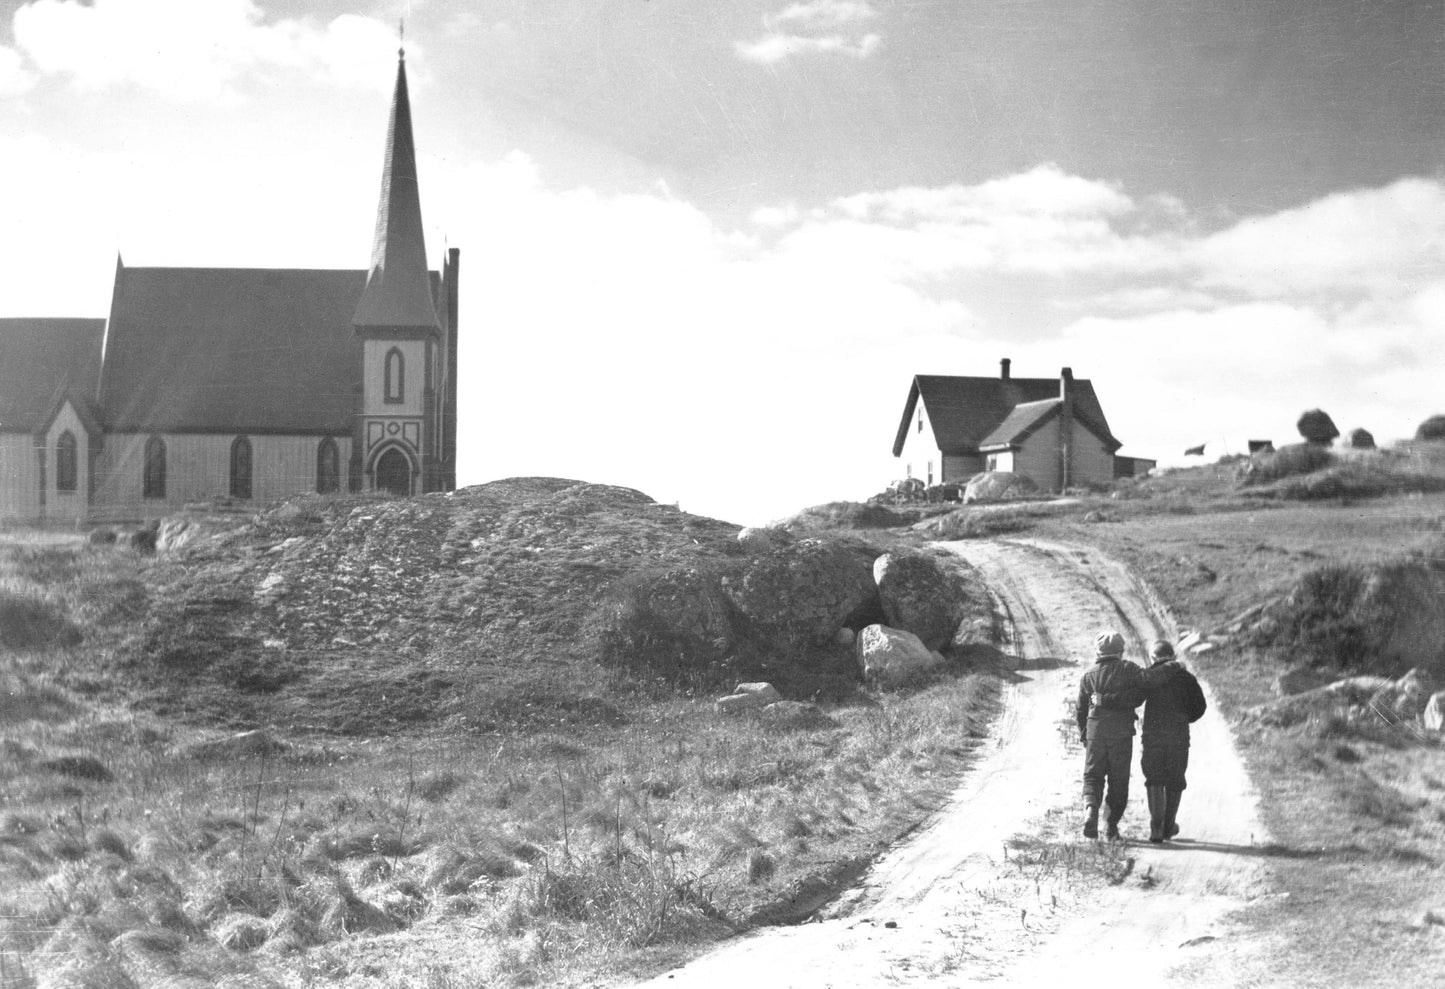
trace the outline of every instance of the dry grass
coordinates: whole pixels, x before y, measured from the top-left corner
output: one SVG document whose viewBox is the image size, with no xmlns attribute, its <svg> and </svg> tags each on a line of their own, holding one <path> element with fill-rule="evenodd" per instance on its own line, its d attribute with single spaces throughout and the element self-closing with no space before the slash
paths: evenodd
<svg viewBox="0 0 1445 989">
<path fill-rule="evenodd" d="M 202 742 L 215 737 L 156 714 L 116 705 L 111 658 L 124 639 L 154 564 L 116 547 L 70 546 L 0 556 L 4 584 L 81 626 L 85 641 L 8 653 L 0 663 L 5 717 L 0 768 L 0 957 L 6 989 L 64 977 L 85 985 L 274 984 L 527 985 L 577 981 L 702 943 L 769 916 L 789 890 L 843 881 L 836 863 L 861 861 L 940 802 L 983 735 L 998 690 L 994 679 L 955 671 L 907 692 L 857 696 L 814 729 L 784 729 L 760 719 L 719 720 L 707 699 L 636 689 L 599 696 L 571 722 L 555 699 L 522 730 L 349 739 L 295 737 L 228 757 Z"/>
</svg>

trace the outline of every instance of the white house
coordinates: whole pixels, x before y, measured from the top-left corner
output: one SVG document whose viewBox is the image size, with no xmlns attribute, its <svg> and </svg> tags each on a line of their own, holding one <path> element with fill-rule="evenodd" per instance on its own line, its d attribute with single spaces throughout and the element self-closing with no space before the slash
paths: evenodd
<svg viewBox="0 0 1445 989">
<path fill-rule="evenodd" d="M 1057 378 L 1013 378 L 1009 359 L 1004 358 L 997 377 L 917 375 L 911 385 L 893 446 L 893 455 L 904 460 L 905 474 L 929 485 L 966 480 L 984 470 L 1010 471 L 1029 477 L 1041 490 L 1058 492 L 1071 487 L 1105 484 L 1134 471 L 1135 459 L 1115 456 L 1121 444 L 1112 434 L 1090 380 L 1074 378 L 1070 368 L 1063 368 Z"/>
</svg>

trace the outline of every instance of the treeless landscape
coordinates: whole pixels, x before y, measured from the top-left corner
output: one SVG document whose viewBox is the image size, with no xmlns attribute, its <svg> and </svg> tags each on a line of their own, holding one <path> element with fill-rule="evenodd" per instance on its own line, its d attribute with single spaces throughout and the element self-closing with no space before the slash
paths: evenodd
<svg viewBox="0 0 1445 989">
<path fill-rule="evenodd" d="M 521 479 L 422 499 L 310 498 L 247 515 L 195 516 L 161 528 L 158 554 L 52 533 L 10 533 L 4 542 L 0 731 L 0 983 L 11 986 L 710 984 L 717 974 L 763 985 L 1036 984 L 1095 956 L 1173 985 L 1428 985 L 1444 938 L 1438 862 L 1445 845 L 1445 757 L 1414 700 L 1441 688 L 1442 456 L 1422 445 L 1358 457 L 1338 454 L 1295 474 L 1262 457 L 1181 471 L 1067 499 L 980 506 L 820 506 L 771 531 L 769 549 L 740 551 L 736 527 L 655 504 L 633 491 L 550 479 Z M 1150 638 L 1182 636 L 1211 708 L 1196 728 L 1178 841 L 1150 846 L 1139 776 L 1119 843 L 1080 837 L 1079 752 L 1070 704 L 1100 626 L 1123 631 L 1138 662 Z M 947 563 L 967 598 L 966 617 L 937 669 L 899 685 L 864 682 L 848 646 L 815 629 L 882 620 L 849 589 L 876 554 L 912 547 Z M 769 679 L 795 703 L 786 716 L 721 716 L 712 701 L 748 679 Z M 1281 697 L 1274 684 L 1283 672 L 1315 684 L 1375 676 L 1368 695 L 1322 687 Z"/>
</svg>

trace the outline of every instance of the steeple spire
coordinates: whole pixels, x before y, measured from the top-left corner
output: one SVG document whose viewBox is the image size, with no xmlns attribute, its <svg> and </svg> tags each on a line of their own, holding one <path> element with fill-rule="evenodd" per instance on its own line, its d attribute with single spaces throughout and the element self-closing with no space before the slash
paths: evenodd
<svg viewBox="0 0 1445 989">
<path fill-rule="evenodd" d="M 399 63 L 388 127 L 381 190 L 371 261 L 366 285 L 352 322 L 356 327 L 439 328 L 426 261 L 413 137 L 403 49 L 398 51 Z"/>
</svg>

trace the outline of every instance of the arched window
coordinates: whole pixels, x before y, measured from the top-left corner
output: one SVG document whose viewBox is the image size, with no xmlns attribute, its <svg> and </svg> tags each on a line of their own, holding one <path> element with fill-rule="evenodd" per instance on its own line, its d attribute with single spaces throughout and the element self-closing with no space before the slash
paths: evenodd
<svg viewBox="0 0 1445 989">
<path fill-rule="evenodd" d="M 252 496 L 252 444 L 246 436 L 238 436 L 232 443 L 230 453 L 230 497 L 249 500 Z"/>
<path fill-rule="evenodd" d="M 74 493 L 78 486 L 78 466 L 77 441 L 72 431 L 66 430 L 58 438 L 56 448 L 56 488 L 57 492 Z"/>
<path fill-rule="evenodd" d="M 166 479 L 167 471 L 165 442 L 158 436 L 152 436 L 147 441 L 145 448 L 143 482 L 143 497 L 150 499 L 162 499 L 166 497 Z"/>
<path fill-rule="evenodd" d="M 316 492 L 324 494 L 339 491 L 339 454 L 336 442 L 331 437 L 326 437 L 318 444 L 316 462 Z"/>
<path fill-rule="evenodd" d="M 404 358 L 400 348 L 393 347 L 387 352 L 384 363 L 384 402 L 389 403 L 401 403 L 404 399 Z"/>
</svg>

